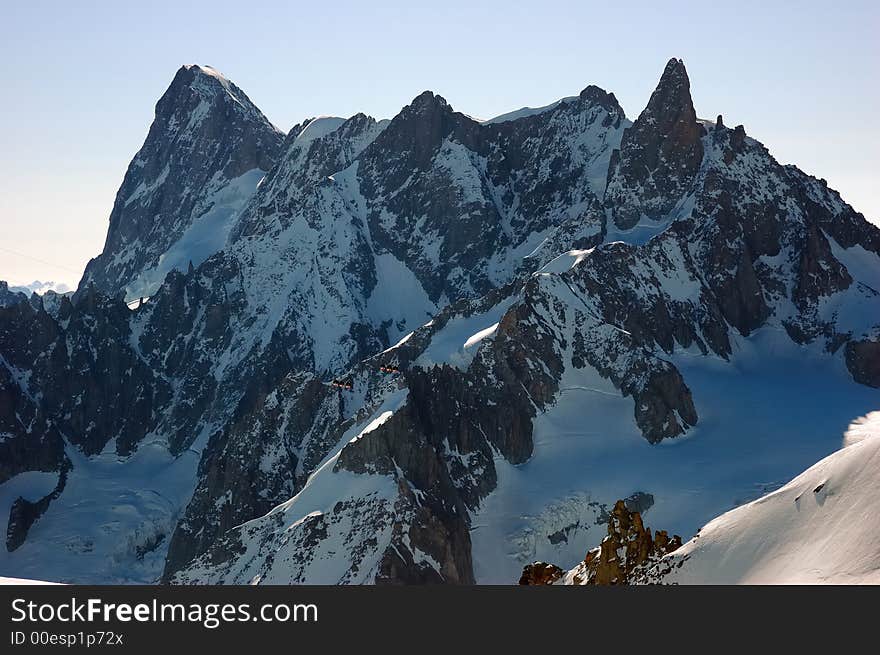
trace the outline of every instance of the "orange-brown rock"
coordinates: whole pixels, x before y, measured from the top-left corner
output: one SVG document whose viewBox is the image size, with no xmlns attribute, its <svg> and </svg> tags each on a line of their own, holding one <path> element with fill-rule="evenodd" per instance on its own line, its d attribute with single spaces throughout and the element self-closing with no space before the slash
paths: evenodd
<svg viewBox="0 0 880 655">
<path fill-rule="evenodd" d="M 640 512 L 628 510 L 623 500 L 618 500 L 611 513 L 608 524 L 608 534 L 603 540 L 599 547 L 588 552 L 582 566 L 583 572 L 580 576 L 584 584 L 609 585 L 627 584 L 634 571 L 676 549 L 681 545 L 681 538 L 677 535 L 670 538 L 666 531 L 658 531 L 654 539 L 651 529 L 645 527 Z"/>
<path fill-rule="evenodd" d="M 563 571 L 560 567 L 548 563 L 537 561 L 524 567 L 522 575 L 519 582 L 520 585 L 549 585 L 561 578 Z"/>
<path fill-rule="evenodd" d="M 645 527 L 640 512 L 628 510 L 625 500 L 617 500 L 608 520 L 608 533 L 599 546 L 587 552 L 584 561 L 571 571 L 570 581 L 574 584 L 605 585 L 616 585 L 629 584 L 637 574 L 647 566 L 679 548 L 682 544 L 681 537 L 675 534 L 671 538 L 665 530 L 659 530 L 653 536 L 650 528 Z M 536 562 L 525 567 L 519 584 L 552 584 L 564 574 L 558 567 L 542 562 Z"/>
</svg>

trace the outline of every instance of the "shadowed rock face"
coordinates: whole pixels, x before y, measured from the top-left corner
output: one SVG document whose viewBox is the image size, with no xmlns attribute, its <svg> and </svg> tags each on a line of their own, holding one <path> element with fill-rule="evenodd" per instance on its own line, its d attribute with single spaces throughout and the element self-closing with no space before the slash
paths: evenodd
<svg viewBox="0 0 880 655">
<path fill-rule="evenodd" d="M 5 364 L 29 372 L 28 385 L 8 388 L 5 393 L 39 398 L 36 416 L 46 417 L 48 434 L 58 430 L 87 455 L 99 453 L 111 438 L 116 438 L 117 451 L 122 454 L 130 453 L 155 423 L 154 410 L 167 399 L 167 389 L 148 366 L 129 348 L 129 310 L 122 304 L 90 290 L 75 302 L 62 298 L 57 318 L 48 314 L 41 304 L 22 303 L 0 310 L 0 348 Z"/>
<path fill-rule="evenodd" d="M 6 307 L 27 300 L 27 297 L 24 293 L 16 292 L 10 290 L 7 282 L 0 280 L 0 307 Z"/>
<path fill-rule="evenodd" d="M 33 397 L 22 386 L 9 366 L 0 366 L 0 432 L 6 436 L 0 443 L 0 485 L 20 473 L 31 471 L 51 472 L 60 470 L 65 458 L 62 436 Z M 3 358 L 9 357 L 8 342 L 3 342 Z M 9 309 L 0 309 L 0 317 Z"/>
<path fill-rule="evenodd" d="M 880 341 L 852 341 L 847 344 L 845 352 L 845 361 L 855 380 L 859 383 L 874 387 L 880 387 Z"/>
<path fill-rule="evenodd" d="M 697 120 L 690 93 L 690 84 L 683 62 L 678 59 L 671 59 L 666 66 L 660 81 L 647 106 L 632 126 L 626 130 L 618 154 L 611 163 L 604 203 L 610 208 L 615 224 L 623 230 L 633 227 L 642 215 L 658 221 L 671 211 L 690 186 L 701 164 L 703 153 L 701 138 L 706 132 Z"/>
<path fill-rule="evenodd" d="M 182 518 L 173 534 L 169 547 L 166 571 L 175 571 L 210 548 L 224 533 L 256 516 L 261 516 L 302 488 L 306 472 L 313 470 L 328 448 L 325 443 L 317 452 L 307 446 L 309 439 L 325 430 L 338 440 L 338 426 L 345 421 L 327 386 L 310 374 L 302 373 L 281 378 L 267 366 L 267 376 L 254 380 L 254 386 L 243 398 L 232 422 L 223 430 L 211 436 L 199 470 L 199 482 Z"/>
</svg>

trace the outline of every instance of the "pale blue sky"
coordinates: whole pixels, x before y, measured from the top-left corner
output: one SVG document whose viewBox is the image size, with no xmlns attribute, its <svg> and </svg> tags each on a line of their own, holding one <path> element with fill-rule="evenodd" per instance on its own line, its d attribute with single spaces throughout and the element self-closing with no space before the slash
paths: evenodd
<svg viewBox="0 0 880 655">
<path fill-rule="evenodd" d="M 0 105 L 0 247 L 42 259 L 42 263 L 0 250 L 0 278 L 22 283 L 39 277 L 75 284 L 86 261 L 101 250 L 114 195 L 128 163 L 144 139 L 157 101 L 181 63 L 211 64 L 239 85 L 276 125 L 285 130 L 308 115 L 329 114 L 348 116 L 360 110 L 379 118 L 390 117 L 422 90 L 433 89 L 464 113 L 486 118 L 526 105 L 538 106 L 578 92 L 590 82 L 615 93 L 630 118 L 639 115 L 669 57 L 682 57 L 688 69 L 698 115 L 711 118 L 722 112 L 728 125 L 742 124 L 781 160 L 824 178 L 869 219 L 880 222 L 880 194 L 876 189 L 880 147 L 880 123 L 876 118 L 880 97 L 880 8 L 872 1 L 639 2 L 440 2 L 418 7 L 416 2 L 166 2 L 53 2 L 0 0 L 0 67 L 3 90 Z"/>
</svg>

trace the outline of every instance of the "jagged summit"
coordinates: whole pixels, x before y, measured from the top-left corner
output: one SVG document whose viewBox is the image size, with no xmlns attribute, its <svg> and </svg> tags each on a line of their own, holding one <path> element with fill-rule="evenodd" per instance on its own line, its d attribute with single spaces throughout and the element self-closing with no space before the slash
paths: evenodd
<svg viewBox="0 0 880 655">
<path fill-rule="evenodd" d="M 669 60 L 664 68 L 664 71 L 661 77 L 660 86 L 671 80 L 682 81 L 688 82 L 688 77 L 685 65 L 682 59 L 673 57 L 669 59 Z"/>
<path fill-rule="evenodd" d="M 416 110 L 428 107 L 439 107 L 453 109 L 446 100 L 446 99 L 430 90 L 425 90 L 415 97 L 409 106 Z"/>
<path fill-rule="evenodd" d="M 578 97 L 583 100 L 602 105 L 607 108 L 618 110 L 622 116 L 624 112 L 620 105 L 614 93 L 608 92 L 600 87 L 591 84 L 584 88 L 580 93 Z"/>
<path fill-rule="evenodd" d="M 680 59 L 670 59 L 646 107 L 623 137 L 619 153 L 612 163 L 604 201 L 611 211 L 616 225 L 623 230 L 635 227 L 642 217 L 658 220 L 667 215 L 687 189 L 699 168 L 703 153 L 701 138 L 706 131 L 697 119 L 691 96 L 689 79 L 683 63 Z"/>
<path fill-rule="evenodd" d="M 394 117 L 389 121 L 388 126 L 370 147 L 366 149 L 365 156 L 370 167 L 375 166 L 384 167 L 386 159 L 393 161 L 405 153 L 415 167 L 421 170 L 429 166 L 442 142 L 462 124 L 472 124 L 476 126 L 476 122 L 462 114 L 455 112 L 449 103 L 441 96 L 426 90 L 418 95 Z M 399 173 L 406 177 L 407 173 L 401 169 Z"/>
<path fill-rule="evenodd" d="M 690 92 L 690 81 L 683 62 L 679 59 L 671 59 L 666 66 L 657 86 L 652 94 L 647 106 L 640 117 L 651 118 L 659 123 L 657 127 L 659 132 L 668 133 L 675 129 L 675 124 L 681 122 L 691 125 L 696 123 L 696 116 Z"/>
</svg>

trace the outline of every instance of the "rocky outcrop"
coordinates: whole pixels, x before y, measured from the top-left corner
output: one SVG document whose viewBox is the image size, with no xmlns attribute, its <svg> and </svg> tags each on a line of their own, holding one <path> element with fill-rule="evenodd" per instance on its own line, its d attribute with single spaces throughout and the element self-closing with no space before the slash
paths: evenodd
<svg viewBox="0 0 880 655">
<path fill-rule="evenodd" d="M 668 554 L 681 547 L 682 541 L 678 535 L 669 536 L 666 531 L 658 530 L 653 535 L 650 528 L 645 527 L 640 513 L 629 509 L 625 501 L 617 500 L 608 521 L 608 533 L 599 546 L 588 551 L 583 562 L 570 571 L 560 576 L 563 584 L 586 585 L 625 585 L 635 581 L 639 574 Z"/>
<path fill-rule="evenodd" d="M 68 473 L 71 467 L 70 462 L 66 459 L 60 467 L 58 481 L 55 488 L 50 493 L 36 501 L 29 501 L 21 496 L 17 498 L 11 506 L 7 524 L 6 543 L 7 551 L 12 552 L 23 544 L 31 527 L 48 508 L 50 503 L 62 493 L 65 487 Z"/>
<path fill-rule="evenodd" d="M 544 562 L 535 562 L 525 566 L 521 577 L 519 581 L 519 585 L 549 585 L 554 583 L 561 578 L 564 572 L 561 568 L 555 565 Z"/>
<path fill-rule="evenodd" d="M 846 268 L 833 255 L 828 241 L 814 222 L 807 228 L 798 266 L 798 277 L 793 296 L 795 302 L 802 306 L 814 303 L 821 297 L 830 296 L 849 287 L 853 280 Z"/>
</svg>

